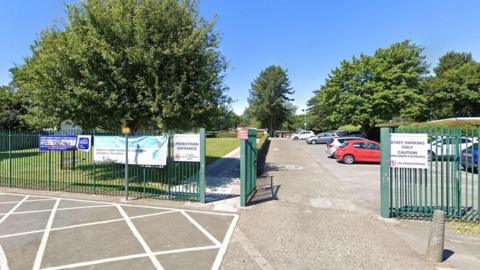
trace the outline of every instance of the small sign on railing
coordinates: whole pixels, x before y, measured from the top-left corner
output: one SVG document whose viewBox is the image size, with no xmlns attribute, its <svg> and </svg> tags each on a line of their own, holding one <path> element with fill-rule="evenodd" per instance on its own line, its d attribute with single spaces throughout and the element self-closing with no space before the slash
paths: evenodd
<svg viewBox="0 0 480 270">
<path fill-rule="evenodd" d="M 240 140 L 247 140 L 248 138 L 248 128 L 240 127 L 238 128 L 237 129 L 237 138 Z"/>
</svg>

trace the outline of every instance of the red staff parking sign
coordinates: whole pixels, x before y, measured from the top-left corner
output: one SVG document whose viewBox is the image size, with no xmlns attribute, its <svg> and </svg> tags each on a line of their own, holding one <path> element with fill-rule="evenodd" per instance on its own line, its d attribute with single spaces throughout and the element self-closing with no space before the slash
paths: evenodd
<svg viewBox="0 0 480 270">
<path fill-rule="evenodd" d="M 240 140 L 247 140 L 248 138 L 248 128 L 237 128 L 237 138 Z"/>
</svg>

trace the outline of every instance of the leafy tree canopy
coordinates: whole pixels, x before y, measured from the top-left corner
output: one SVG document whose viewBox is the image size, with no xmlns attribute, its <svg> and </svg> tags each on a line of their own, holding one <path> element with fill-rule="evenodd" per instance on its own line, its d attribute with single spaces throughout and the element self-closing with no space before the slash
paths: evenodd
<svg viewBox="0 0 480 270">
<path fill-rule="evenodd" d="M 291 107 L 289 102 L 293 100 L 289 97 L 295 92 L 291 88 L 289 79 L 286 70 L 279 66 L 272 65 L 261 71 L 259 75 L 252 83 L 250 93 L 248 100 L 249 104 L 249 109 L 252 115 L 259 121 L 262 128 L 267 128 L 271 134 L 285 122 L 291 113 Z"/>
<path fill-rule="evenodd" d="M 423 49 L 407 40 L 402 42 L 393 44 L 389 47 L 376 50 L 373 56 L 363 54 L 358 57 L 354 57 L 349 61 L 345 60 L 341 62 L 339 67 L 333 69 L 325 83 L 308 102 L 313 117 L 314 127 L 320 129 L 329 129 L 348 124 L 359 125 L 367 132 L 377 124 L 390 120 L 395 117 L 401 117 L 417 119 L 422 118 L 426 109 L 426 101 L 420 90 L 420 82 L 428 67 L 424 60 Z"/>
<path fill-rule="evenodd" d="M 428 78 L 424 81 L 423 86 L 424 94 L 428 101 L 431 119 L 440 119 L 454 117 L 465 117 L 480 116 L 480 63 L 473 60 L 470 53 L 465 53 L 449 52 L 440 58 L 438 66 L 434 68 L 436 75 Z"/>
<path fill-rule="evenodd" d="M 19 69 L 14 79 L 21 91 L 27 94 L 32 103 L 27 120 L 32 125 L 39 127 L 56 127 L 63 119 L 70 119 L 84 128 L 100 128 L 114 130 L 125 124 L 134 130 L 141 129 L 189 128 L 208 124 L 209 117 L 216 114 L 228 99 L 224 94 L 223 73 L 227 64 L 218 49 L 219 37 L 213 30 L 214 23 L 206 21 L 198 15 L 198 8 L 189 1 L 163 0 L 90 0 L 68 5 L 68 21 L 64 30 L 52 28 L 44 31 L 39 39 L 32 47 L 32 54 Z"/>
</svg>

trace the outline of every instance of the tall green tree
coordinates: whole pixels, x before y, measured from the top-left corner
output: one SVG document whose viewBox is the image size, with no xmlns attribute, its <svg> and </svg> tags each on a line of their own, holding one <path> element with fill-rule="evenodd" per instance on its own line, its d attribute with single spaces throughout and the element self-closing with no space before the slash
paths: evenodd
<svg viewBox="0 0 480 270">
<path fill-rule="evenodd" d="M 369 132 L 378 124 L 397 117 L 413 119 L 420 119 L 424 116 L 426 109 L 426 101 L 420 90 L 420 82 L 428 67 L 425 62 L 421 47 L 407 40 L 392 45 L 387 48 L 378 49 L 373 56 L 363 55 L 353 57 L 351 61 L 342 61 L 339 66 L 333 70 L 322 86 L 309 101 L 310 111 L 315 114 L 314 123 L 321 129 L 335 128 L 342 125 L 352 124 L 361 126 L 364 131 Z"/>
<path fill-rule="evenodd" d="M 117 129 L 124 124 L 135 129 L 189 128 L 208 124 L 209 120 L 228 99 L 224 94 L 223 73 L 227 65 L 218 48 L 219 42 L 218 34 L 213 31 L 214 23 L 207 21 L 200 16 L 196 4 L 189 1 L 163 0 L 87 0 L 74 4 L 68 4 L 68 22 L 63 30 L 52 28 L 44 31 L 32 47 L 32 54 L 19 69 L 15 80 L 20 89 L 29 95 L 32 105 L 27 121 L 35 126 L 44 127 L 57 126 L 63 119 L 70 119 L 85 128 Z"/>
<path fill-rule="evenodd" d="M 252 83 L 248 100 L 250 109 L 252 114 L 260 123 L 262 128 L 267 128 L 271 134 L 282 125 L 282 123 L 286 121 L 290 114 L 290 109 L 289 102 L 293 100 L 289 97 L 295 92 L 291 88 L 289 79 L 286 70 L 279 66 L 272 65 L 261 71 L 259 75 Z"/>
<path fill-rule="evenodd" d="M 454 117 L 463 117 L 480 116 L 480 63 L 474 61 L 470 53 L 449 52 L 440 58 L 438 66 L 434 67 L 435 76 L 430 77 L 425 80 L 422 86 L 425 95 L 428 101 L 430 114 L 430 119 L 438 119 Z"/>
<path fill-rule="evenodd" d="M 28 102 L 19 92 L 14 92 L 12 86 L 0 86 L 0 130 L 7 130 L 24 129 L 28 128 L 24 120 L 23 116 L 26 114 L 28 106 Z"/>
</svg>

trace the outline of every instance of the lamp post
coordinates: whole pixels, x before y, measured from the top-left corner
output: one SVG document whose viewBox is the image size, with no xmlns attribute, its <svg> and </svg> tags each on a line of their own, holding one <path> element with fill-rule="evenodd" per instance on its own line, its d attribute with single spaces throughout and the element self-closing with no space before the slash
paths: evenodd
<svg viewBox="0 0 480 270">
<path fill-rule="evenodd" d="M 302 112 L 304 112 L 304 130 L 307 130 L 307 109 L 302 109 Z"/>
</svg>

